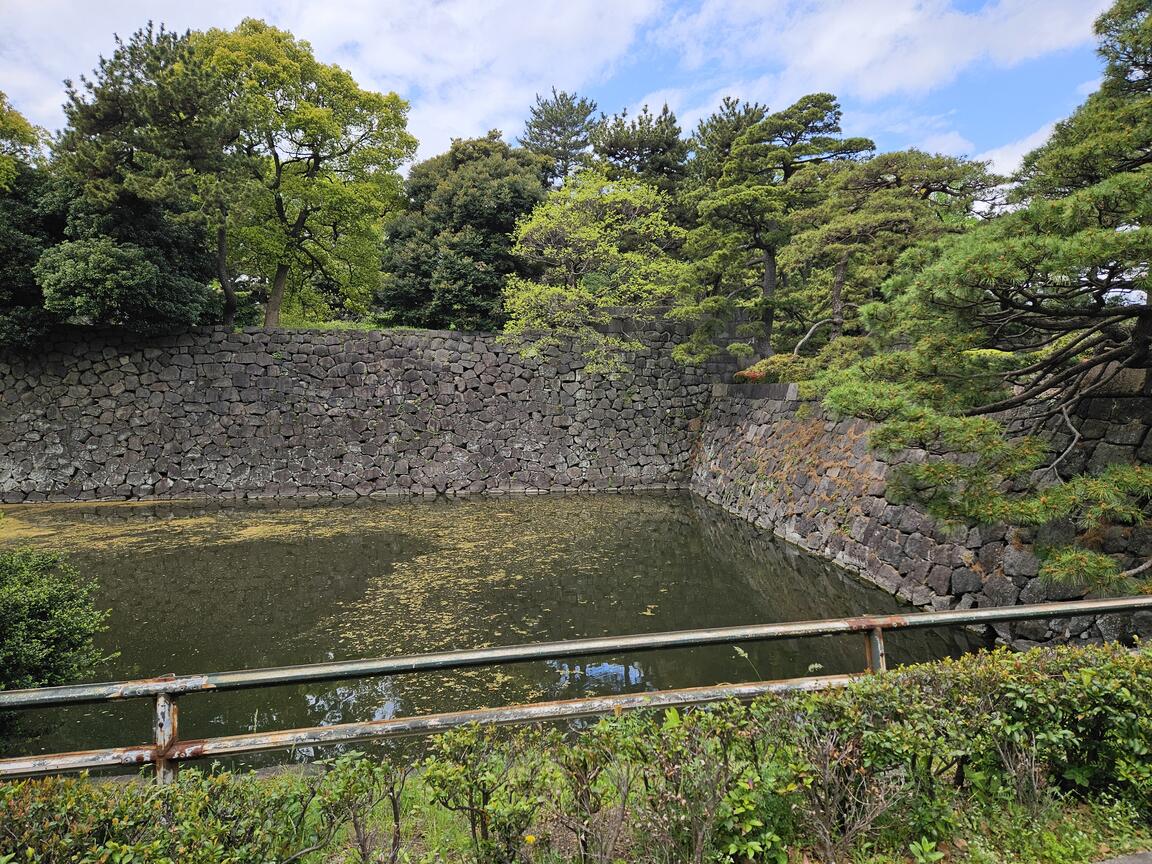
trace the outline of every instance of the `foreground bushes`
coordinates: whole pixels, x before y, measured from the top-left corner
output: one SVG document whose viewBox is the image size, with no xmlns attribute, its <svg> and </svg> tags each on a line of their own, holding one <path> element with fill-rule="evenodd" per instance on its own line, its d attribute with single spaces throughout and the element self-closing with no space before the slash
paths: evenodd
<svg viewBox="0 0 1152 864">
<path fill-rule="evenodd" d="M 0 861 L 99 862 L 475 861 L 480 862 L 788 862 L 810 855 L 821 861 L 1088 861 L 1111 850 L 1152 844 L 1152 653 L 1093 646 L 1013 654 L 1001 651 L 870 677 L 842 690 L 759 700 L 750 707 L 726 704 L 695 711 L 636 714 L 607 720 L 575 734 L 472 727 L 441 736 L 423 760 L 342 756 L 315 777 L 284 776 L 268 780 L 187 770 L 173 787 L 52 780 L 0 785 Z"/>
</svg>

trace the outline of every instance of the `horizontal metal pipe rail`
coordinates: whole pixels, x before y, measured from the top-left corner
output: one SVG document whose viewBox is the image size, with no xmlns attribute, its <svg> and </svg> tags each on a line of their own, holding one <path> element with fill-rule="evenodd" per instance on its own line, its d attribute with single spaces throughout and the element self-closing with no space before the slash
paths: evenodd
<svg viewBox="0 0 1152 864">
<path fill-rule="evenodd" d="M 630 635 L 326 663 L 0 692 L 0 709 L 27 709 L 141 698 L 155 699 L 154 741 L 150 745 L 0 759 L 0 779 L 92 769 L 154 763 L 161 783 L 171 781 L 179 762 L 262 751 L 435 733 L 473 722 L 505 724 L 587 717 L 626 709 L 689 705 L 731 698 L 748 699 L 770 692 L 840 686 L 856 676 L 846 675 L 627 694 L 525 705 L 185 741 L 178 739 L 177 698 L 186 694 L 373 677 L 563 658 L 857 633 L 864 635 L 868 671 L 883 671 L 886 667 L 883 632 L 899 630 L 1152 610 L 1151 596 L 880 616 L 870 616 Z"/>
</svg>

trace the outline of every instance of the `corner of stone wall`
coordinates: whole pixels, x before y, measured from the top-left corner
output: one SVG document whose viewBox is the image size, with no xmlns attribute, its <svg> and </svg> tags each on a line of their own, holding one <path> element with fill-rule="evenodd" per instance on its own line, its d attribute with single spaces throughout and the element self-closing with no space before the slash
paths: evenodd
<svg viewBox="0 0 1152 864">
<path fill-rule="evenodd" d="M 915 606 L 934 610 L 965 609 L 1073 599 L 1083 594 L 1039 580 L 1034 535 L 994 526 L 975 528 L 940 523 L 911 506 L 889 502 L 885 496 L 887 473 L 900 462 L 881 458 L 868 447 L 869 423 L 829 417 L 817 403 L 797 401 L 795 386 L 780 384 L 737 384 L 715 393 L 703 427 L 689 487 L 692 492 L 783 538 L 848 569 Z M 1146 461 L 1152 437 L 1152 399 L 1142 396 L 1110 396 L 1086 406 L 1088 423 L 1082 465 L 1091 471 L 1116 461 Z M 1021 648 L 1044 642 L 1111 638 L 1126 631 L 1152 635 L 1152 614 L 1138 614 L 1132 621 L 1114 616 L 1080 617 L 995 626 L 997 637 Z M 1152 556 L 1152 528 L 1119 529 L 1101 540 L 1106 551 Z"/>
</svg>

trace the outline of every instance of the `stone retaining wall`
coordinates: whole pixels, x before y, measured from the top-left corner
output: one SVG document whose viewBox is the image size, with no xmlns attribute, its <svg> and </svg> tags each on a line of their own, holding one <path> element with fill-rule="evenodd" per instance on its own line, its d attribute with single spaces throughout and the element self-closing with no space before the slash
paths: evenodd
<svg viewBox="0 0 1152 864">
<path fill-rule="evenodd" d="M 580 357 L 557 349 L 541 361 L 525 360 L 490 334 L 414 331 L 355 332 L 263 331 L 234 332 L 217 327 L 170 338 L 141 340 L 115 333 L 61 332 L 33 357 L 0 354 L 0 501 L 17 502 L 189 496 L 380 495 L 510 491 L 675 488 L 685 485 L 699 423 L 714 381 L 729 377 L 734 368 L 724 363 L 685 367 L 672 360 L 665 331 L 640 334 L 647 348 L 630 363 L 632 371 L 615 382 L 585 373 Z"/>
<path fill-rule="evenodd" d="M 733 385 L 714 397 L 704 425 L 690 490 L 733 513 L 819 555 L 830 558 L 916 606 L 937 610 L 1032 603 L 1078 596 L 1076 592 L 1048 585 L 1035 578 L 1039 567 L 1030 536 L 1000 528 L 946 528 L 913 507 L 890 503 L 884 496 L 887 474 L 897 462 L 882 459 L 869 449 L 867 421 L 829 419 L 817 403 L 798 401 L 790 385 Z M 1152 461 L 1152 413 L 1147 396 L 1098 398 L 1085 405 L 1084 442 L 1070 460 L 1094 470 L 1117 461 Z M 997 626 L 999 634 L 1024 647 L 1034 641 L 1119 635 L 1131 623 L 1112 615 Z M 1100 541 L 1105 551 L 1152 556 L 1152 529 L 1116 529 Z M 1140 630 L 1152 633 L 1152 616 L 1141 612 L 1136 622 Z"/>
</svg>

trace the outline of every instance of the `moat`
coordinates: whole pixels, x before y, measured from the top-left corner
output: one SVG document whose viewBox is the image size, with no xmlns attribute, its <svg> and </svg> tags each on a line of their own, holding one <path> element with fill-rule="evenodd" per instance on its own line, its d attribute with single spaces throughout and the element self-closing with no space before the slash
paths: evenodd
<svg viewBox="0 0 1152 864">
<path fill-rule="evenodd" d="M 8 506 L 0 523 L 0 547 L 25 545 L 66 550 L 77 569 L 99 581 L 97 605 L 112 611 L 98 647 L 112 656 L 93 678 L 110 680 L 575 638 L 891 612 L 906 608 L 892 597 L 687 495 L 559 495 L 348 503 L 227 504 L 192 502 Z M 188 738 L 618 692 L 859 670 L 864 662 L 860 636 L 744 645 L 747 657 L 729 647 L 699 648 L 413 676 L 186 697 L 182 710 L 181 737 Z M 140 743 L 148 738 L 151 705 L 144 701 L 26 714 L 2 748 L 9 755 Z M 907 663 L 954 655 L 979 646 L 974 636 L 954 630 L 893 633 L 888 644 L 891 663 Z"/>
</svg>

